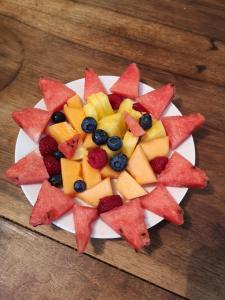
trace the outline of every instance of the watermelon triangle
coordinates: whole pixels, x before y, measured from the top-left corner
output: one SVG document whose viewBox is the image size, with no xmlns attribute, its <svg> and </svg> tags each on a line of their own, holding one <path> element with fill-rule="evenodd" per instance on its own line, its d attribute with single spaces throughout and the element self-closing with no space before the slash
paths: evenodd
<svg viewBox="0 0 225 300">
<path fill-rule="evenodd" d="M 42 94 L 44 98 L 44 101 L 48 110 L 52 112 L 60 111 L 69 98 L 70 98 L 77 94 L 74 91 L 58 80 L 50 78 L 44 78 L 44 77 L 39 79 L 39 86 Z"/>
<path fill-rule="evenodd" d="M 162 122 L 167 134 L 169 137 L 171 149 L 175 149 L 178 146 L 193 132 L 203 125 L 205 121 L 205 119 L 201 114 L 197 113 L 193 114 L 191 114 L 184 116 L 174 116 L 166 117 L 162 118 Z"/>
<path fill-rule="evenodd" d="M 139 89 L 140 73 L 138 68 L 136 64 L 132 63 L 124 70 L 120 77 L 114 84 L 111 88 L 110 90 L 113 94 L 114 93 L 133 99 L 135 99 L 139 94 Z"/>
<path fill-rule="evenodd" d="M 140 200 L 133 200 L 121 206 L 113 209 L 100 215 L 103 221 L 107 224 L 120 235 L 124 237 L 131 246 L 137 251 L 146 245 L 150 244 L 150 240 L 149 235 L 144 222 L 144 212 L 140 204 Z"/>
<path fill-rule="evenodd" d="M 175 200 L 168 191 L 163 185 L 158 185 L 154 190 L 146 195 L 145 195 L 140 198 L 142 207 L 164 218 L 172 223 L 176 225 L 180 225 L 184 223 L 183 216 L 183 211 L 179 205 L 177 204 Z"/>
<path fill-rule="evenodd" d="M 168 162 L 165 168 L 161 173 L 158 178 L 158 183 L 160 183 L 166 186 L 182 187 L 195 188 L 204 188 L 207 184 L 208 178 L 204 171 L 194 166 L 186 159 L 183 156 L 176 152 L 174 152 Z"/>
<path fill-rule="evenodd" d="M 46 180 L 43 183 L 39 192 L 37 200 L 32 210 L 30 218 L 30 224 L 34 226 L 43 225 L 47 225 L 51 223 L 60 217 L 68 211 L 73 207 L 73 199 L 63 193 L 60 189 L 53 186 Z"/>
<path fill-rule="evenodd" d="M 98 217 L 98 213 L 96 208 L 93 208 L 84 206 L 80 206 L 75 204 L 73 208 L 74 221 L 76 234 L 75 234 L 77 246 L 79 254 L 83 253 L 84 252 L 90 237 L 92 230 L 92 224 Z"/>
<path fill-rule="evenodd" d="M 74 137 L 69 140 L 65 141 L 65 142 L 58 145 L 58 149 L 63 153 L 66 158 L 71 159 L 72 159 L 75 153 L 77 148 L 81 141 L 81 134 L 76 134 Z"/>
<path fill-rule="evenodd" d="M 85 77 L 84 94 L 84 99 L 87 100 L 87 99 L 90 95 L 95 94 L 99 92 L 103 92 L 103 93 L 107 94 L 106 90 L 100 80 L 98 76 L 93 69 L 89 68 L 86 68 L 85 73 Z"/>
<path fill-rule="evenodd" d="M 12 113 L 12 117 L 15 122 L 20 126 L 33 141 L 37 143 L 42 133 L 46 127 L 48 122 L 51 117 L 51 113 L 45 110 L 40 109 L 36 108 L 29 108 L 19 111 L 15 111 Z"/>
<path fill-rule="evenodd" d="M 123 112 L 125 122 L 132 133 L 133 135 L 138 137 L 144 135 L 145 133 L 144 129 L 141 127 L 137 120 L 132 117 L 129 113 L 125 111 L 124 114 Z"/>
<path fill-rule="evenodd" d="M 13 183 L 18 184 L 16 185 L 39 183 L 49 178 L 49 176 L 39 150 L 35 150 L 12 165 L 5 173 L 6 177 Z"/>
<path fill-rule="evenodd" d="M 173 98 L 175 94 L 175 88 L 173 84 L 167 84 L 153 91 L 147 93 L 141 96 L 136 98 L 136 99 L 155 119 L 159 119 L 161 115 L 168 105 L 169 105 Z"/>
</svg>

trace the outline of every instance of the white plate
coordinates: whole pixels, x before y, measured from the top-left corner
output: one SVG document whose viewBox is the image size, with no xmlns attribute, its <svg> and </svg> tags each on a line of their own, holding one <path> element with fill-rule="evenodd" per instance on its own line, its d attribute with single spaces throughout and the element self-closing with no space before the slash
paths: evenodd
<svg viewBox="0 0 225 300">
<path fill-rule="evenodd" d="M 20 130 L 17 138 L 15 152 L 15 162 L 29 153 L 38 146 L 25 134 L 23 130 Z M 102 239 L 111 238 L 116 238 L 120 237 L 117 233 L 112 230 L 109 226 L 99 219 L 98 219 L 94 225 L 92 236 L 94 238 L 104 238 Z M 175 150 L 187 158 L 194 166 L 195 162 L 195 149 L 194 142 L 191 135 L 185 142 Z M 69 212 L 53 223 L 57 226 L 74 234 L 74 226 L 72 212 Z M 32 184 L 30 185 L 22 185 L 21 187 L 23 191 L 29 202 L 34 205 L 39 191 L 42 184 Z M 145 211 L 146 224 L 149 229 L 164 219 L 160 217 L 151 212 Z M 74 90 L 81 98 L 83 97 L 84 83 L 84 79 L 80 79 L 71 82 L 66 85 Z M 175 199 L 177 203 L 180 203 L 185 195 L 188 189 L 186 188 L 180 188 L 168 187 L 168 189 Z M 117 76 L 99 76 L 109 93 L 109 89 L 118 78 Z M 170 104 L 164 114 L 166 116 L 181 115 L 180 111 L 176 107 L 174 104 Z M 154 89 L 144 83 L 140 83 L 140 94 L 143 94 Z M 46 109 L 44 102 L 41 100 L 34 106 L 36 107 Z M 145 189 L 149 192 L 152 188 L 150 187 Z"/>
</svg>

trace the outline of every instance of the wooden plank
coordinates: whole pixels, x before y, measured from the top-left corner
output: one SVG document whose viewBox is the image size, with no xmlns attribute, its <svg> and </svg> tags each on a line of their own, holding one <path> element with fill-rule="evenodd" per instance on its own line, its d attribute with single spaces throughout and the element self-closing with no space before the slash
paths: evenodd
<svg viewBox="0 0 225 300">
<path fill-rule="evenodd" d="M 207 38 L 152 22 L 137 19 L 133 17 L 120 15 L 108 10 L 70 2 L 60 1 L 27 1 L 29 0 L 21 1 L 10 0 L 1 4 L 0 9 L 0 13 L 14 18 L 31 26 L 55 35 L 61 37 L 63 32 L 63 38 L 81 45 L 131 60 L 150 66 L 188 77 L 213 83 L 219 85 L 224 85 L 225 81 L 225 76 L 224 67 L 225 57 L 224 44 L 221 42 L 218 46 L 218 51 L 210 51 L 211 44 Z M 206 67 L 204 70 L 198 69 L 198 65 Z M 215 65 L 219 58 L 220 64 Z"/>
<path fill-rule="evenodd" d="M 98 261 L 87 256 L 79 256 L 71 249 L 12 223 L 0 219 L 0 262 L 1 266 L 0 283 L 0 299 L 14 299 L 21 300 L 26 298 L 30 300 L 39 299 L 113 299 L 159 299 L 166 300 L 185 299 L 163 290 L 157 287 Z"/>
</svg>

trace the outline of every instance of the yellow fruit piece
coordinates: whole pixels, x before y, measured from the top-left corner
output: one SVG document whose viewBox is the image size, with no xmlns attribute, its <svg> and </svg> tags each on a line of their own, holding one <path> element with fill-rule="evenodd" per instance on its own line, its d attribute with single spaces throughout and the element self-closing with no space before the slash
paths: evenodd
<svg viewBox="0 0 225 300">
<path fill-rule="evenodd" d="M 63 186 L 63 190 L 65 194 L 73 196 L 76 192 L 74 190 L 74 182 L 78 179 L 81 174 L 81 164 L 78 162 L 70 160 L 65 158 L 61 158 L 61 166 L 62 176 Z"/>
<path fill-rule="evenodd" d="M 97 146 L 93 141 L 92 138 L 92 134 L 87 134 L 84 140 L 83 147 L 87 149 L 89 149 L 93 148 Z"/>
<path fill-rule="evenodd" d="M 129 131 L 127 131 L 124 136 L 123 140 L 123 144 L 121 152 L 125 154 L 128 158 L 130 158 L 138 142 L 139 138 L 135 136 Z"/>
<path fill-rule="evenodd" d="M 83 192 L 78 194 L 77 197 L 89 204 L 95 207 L 97 207 L 100 199 L 106 196 L 109 196 L 113 194 L 111 183 L 109 178 L 107 178 L 105 179 L 93 187 Z"/>
<path fill-rule="evenodd" d="M 111 115 L 110 115 L 103 118 L 98 122 L 98 129 L 100 129 L 105 130 L 108 134 L 110 136 L 115 136 L 123 137 L 124 134 L 126 130 L 126 125 L 123 119 L 123 117 L 120 113 L 116 113 Z"/>
<path fill-rule="evenodd" d="M 88 102 L 92 103 L 95 107 L 100 107 L 97 105 L 100 105 L 103 111 L 104 115 L 105 116 L 113 114 L 114 112 L 110 103 L 107 95 L 101 92 L 94 94 L 88 97 Z M 98 111 L 97 108 L 96 110 Z"/>
<path fill-rule="evenodd" d="M 133 101 L 130 99 L 124 99 L 120 106 L 118 111 L 119 113 L 123 113 L 124 111 L 128 112 L 131 116 L 137 120 L 143 115 L 139 112 L 133 109 L 133 107 L 134 101 Z"/>
<path fill-rule="evenodd" d="M 79 160 L 83 159 L 84 156 L 87 155 L 88 151 L 87 150 L 83 145 L 79 145 L 77 148 L 75 153 L 72 159 L 73 160 Z"/>
<path fill-rule="evenodd" d="M 148 130 L 146 131 L 145 135 L 143 135 L 141 140 L 142 142 L 146 142 L 153 139 L 166 136 L 166 133 L 163 125 L 161 121 L 159 120 L 153 120 L 152 125 L 152 127 Z"/>
<path fill-rule="evenodd" d="M 109 165 L 107 165 L 103 168 L 102 168 L 100 172 L 102 177 L 104 178 L 108 177 L 112 179 L 117 179 L 119 177 L 120 173 L 121 172 L 117 172 L 112 169 Z"/>
<path fill-rule="evenodd" d="M 95 109 L 96 113 L 97 113 L 98 119 L 100 119 L 104 117 L 105 116 L 105 112 L 103 107 L 101 103 L 97 97 L 95 96 L 98 94 L 92 94 L 92 95 L 88 97 L 88 104 L 92 104 Z"/>
<path fill-rule="evenodd" d="M 85 156 L 82 161 L 82 172 L 83 178 L 87 185 L 87 188 L 90 188 L 94 186 L 100 182 L 101 180 L 101 175 L 99 170 L 95 169 L 88 163 L 87 156 Z"/>
<path fill-rule="evenodd" d="M 142 186 L 138 184 L 136 180 L 127 172 L 125 171 L 123 171 L 118 178 L 116 182 L 116 188 L 118 192 L 128 200 L 145 195 L 147 193 L 143 188 Z"/>
<path fill-rule="evenodd" d="M 69 107 L 76 108 L 82 108 L 83 106 L 82 102 L 79 96 L 77 95 L 74 96 L 68 99 L 67 104 Z"/>
<path fill-rule="evenodd" d="M 157 157 L 164 156 L 168 156 L 169 150 L 169 137 L 167 136 L 159 138 L 157 138 L 140 144 L 145 154 L 149 161 L 152 160 Z"/>
<path fill-rule="evenodd" d="M 89 117 L 93 117 L 97 122 L 99 120 L 95 107 L 90 103 L 88 103 L 84 105 L 83 108 L 85 115 L 85 116 Z"/>
<path fill-rule="evenodd" d="M 140 145 L 138 145 L 134 151 L 131 157 L 128 162 L 127 169 L 129 172 L 135 179 L 139 184 L 146 184 L 153 183 L 157 181 L 157 179 L 150 165 L 148 160 L 143 151 Z"/>
<path fill-rule="evenodd" d="M 73 127 L 77 132 L 83 135 L 85 135 L 85 134 L 81 128 L 81 124 L 84 118 L 85 118 L 85 114 L 83 110 L 83 108 L 72 108 L 67 105 L 64 105 L 64 112 L 66 116 L 67 119 Z"/>
<path fill-rule="evenodd" d="M 109 149 L 107 145 L 103 145 L 100 147 L 106 151 L 109 158 L 112 158 L 115 154 L 119 153 L 119 149 L 118 151 L 113 151 L 110 149 Z"/>
<path fill-rule="evenodd" d="M 49 135 L 59 143 L 63 143 L 68 140 L 74 137 L 75 134 L 77 134 L 77 131 L 67 122 L 61 122 L 47 127 L 46 132 Z"/>
</svg>

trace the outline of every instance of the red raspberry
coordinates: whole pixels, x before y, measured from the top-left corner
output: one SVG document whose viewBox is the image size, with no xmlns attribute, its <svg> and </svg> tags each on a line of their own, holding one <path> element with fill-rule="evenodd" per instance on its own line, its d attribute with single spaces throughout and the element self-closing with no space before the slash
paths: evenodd
<svg viewBox="0 0 225 300">
<path fill-rule="evenodd" d="M 108 162 L 108 158 L 107 154 L 105 150 L 98 147 L 89 150 L 88 155 L 88 162 L 93 168 L 98 169 L 102 169 Z"/>
<path fill-rule="evenodd" d="M 114 208 L 122 205 L 123 203 L 122 198 L 118 195 L 111 195 L 113 196 L 108 196 L 101 198 L 97 207 L 98 213 L 100 214 L 108 211 Z"/>
<path fill-rule="evenodd" d="M 137 102 L 133 104 L 133 109 L 140 112 L 147 112 L 148 114 L 148 111 L 139 103 Z"/>
<path fill-rule="evenodd" d="M 112 108 L 116 110 L 120 108 L 119 107 L 121 103 L 124 99 L 125 98 L 121 95 L 117 94 L 109 94 L 108 96 L 110 104 L 111 104 Z"/>
<path fill-rule="evenodd" d="M 55 158 L 56 157 L 51 156 L 47 156 L 43 158 L 46 168 L 50 176 L 60 174 L 61 172 L 61 168 L 60 161 Z"/>
<path fill-rule="evenodd" d="M 51 137 L 49 136 L 45 136 L 45 137 L 41 139 L 39 143 L 39 147 L 40 153 L 41 153 L 43 157 L 48 156 L 54 154 L 52 153 L 58 150 L 58 146 L 56 141 Z"/>
<path fill-rule="evenodd" d="M 150 161 L 151 166 L 153 169 L 155 173 L 159 174 L 164 170 L 166 165 L 168 162 L 168 158 L 166 157 L 158 157 Z"/>
</svg>

